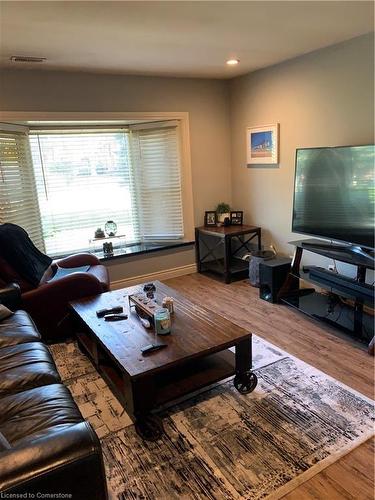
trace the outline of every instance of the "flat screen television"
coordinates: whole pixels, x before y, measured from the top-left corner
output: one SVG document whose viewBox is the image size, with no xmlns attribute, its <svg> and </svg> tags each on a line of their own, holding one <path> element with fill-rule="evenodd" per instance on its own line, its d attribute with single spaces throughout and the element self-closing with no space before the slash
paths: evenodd
<svg viewBox="0 0 375 500">
<path fill-rule="evenodd" d="M 374 248 L 374 215 L 375 207 L 374 162 L 375 145 L 358 146 L 328 147 L 297 149 L 296 154 L 292 232 L 307 234 L 357 245 L 367 248 Z"/>
</svg>

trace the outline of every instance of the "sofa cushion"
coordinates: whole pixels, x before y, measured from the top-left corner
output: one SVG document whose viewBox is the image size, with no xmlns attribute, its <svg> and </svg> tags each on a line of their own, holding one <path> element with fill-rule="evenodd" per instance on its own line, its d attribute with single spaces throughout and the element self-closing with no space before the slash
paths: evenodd
<svg viewBox="0 0 375 500">
<path fill-rule="evenodd" d="M 60 382 L 60 378 L 56 369 L 55 364 L 46 346 L 39 342 L 32 342 L 0 348 L 0 396 L 23 391 L 31 388 Z"/>
<path fill-rule="evenodd" d="M 0 348 L 8 346 L 37 341 L 40 342 L 41 338 L 30 316 L 24 311 L 20 310 L 15 312 L 12 316 L 0 321 Z"/>
<path fill-rule="evenodd" d="M 66 387 L 61 384 L 54 384 L 32 389 L 16 394 L 0 398 L 1 413 L 0 411 L 0 431 L 12 447 L 33 441 L 34 440 L 63 430 L 83 420 L 78 408 L 73 400 L 69 391 Z"/>
</svg>

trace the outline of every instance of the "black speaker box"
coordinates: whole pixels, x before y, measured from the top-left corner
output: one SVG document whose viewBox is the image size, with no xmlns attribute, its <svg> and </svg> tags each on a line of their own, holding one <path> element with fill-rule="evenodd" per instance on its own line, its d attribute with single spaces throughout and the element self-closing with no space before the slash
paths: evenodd
<svg viewBox="0 0 375 500">
<path fill-rule="evenodd" d="M 276 303 L 278 294 L 288 275 L 291 265 L 291 259 L 281 257 L 262 262 L 259 268 L 259 278 L 260 286 L 259 290 L 260 298 L 272 303 Z"/>
</svg>

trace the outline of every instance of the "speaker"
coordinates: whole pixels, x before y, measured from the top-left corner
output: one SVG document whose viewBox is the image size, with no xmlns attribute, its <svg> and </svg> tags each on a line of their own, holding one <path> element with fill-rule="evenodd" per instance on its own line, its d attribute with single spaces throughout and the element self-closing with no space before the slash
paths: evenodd
<svg viewBox="0 0 375 500">
<path fill-rule="evenodd" d="M 259 294 L 260 298 L 272 303 L 276 303 L 278 294 L 288 275 L 291 265 L 291 259 L 281 257 L 261 262 L 259 269 L 259 283 L 260 281 Z"/>
</svg>

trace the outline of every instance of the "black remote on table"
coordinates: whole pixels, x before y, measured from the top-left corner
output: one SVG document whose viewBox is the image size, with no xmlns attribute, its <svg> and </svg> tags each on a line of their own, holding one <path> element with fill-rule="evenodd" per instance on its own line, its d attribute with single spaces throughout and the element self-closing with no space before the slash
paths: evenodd
<svg viewBox="0 0 375 500">
<path fill-rule="evenodd" d="M 96 311 L 96 314 L 98 318 L 102 318 L 103 317 L 107 314 L 115 314 L 122 313 L 123 311 L 123 307 L 121 306 L 115 306 L 117 307 L 103 309 Z"/>
<path fill-rule="evenodd" d="M 168 346 L 166 345 L 168 344 L 150 344 L 141 348 L 141 351 L 143 355 L 150 353 L 163 348 Z"/>
<path fill-rule="evenodd" d="M 128 319 L 128 315 L 126 314 L 107 314 L 104 316 L 104 320 L 107 321 L 119 321 Z"/>
</svg>

